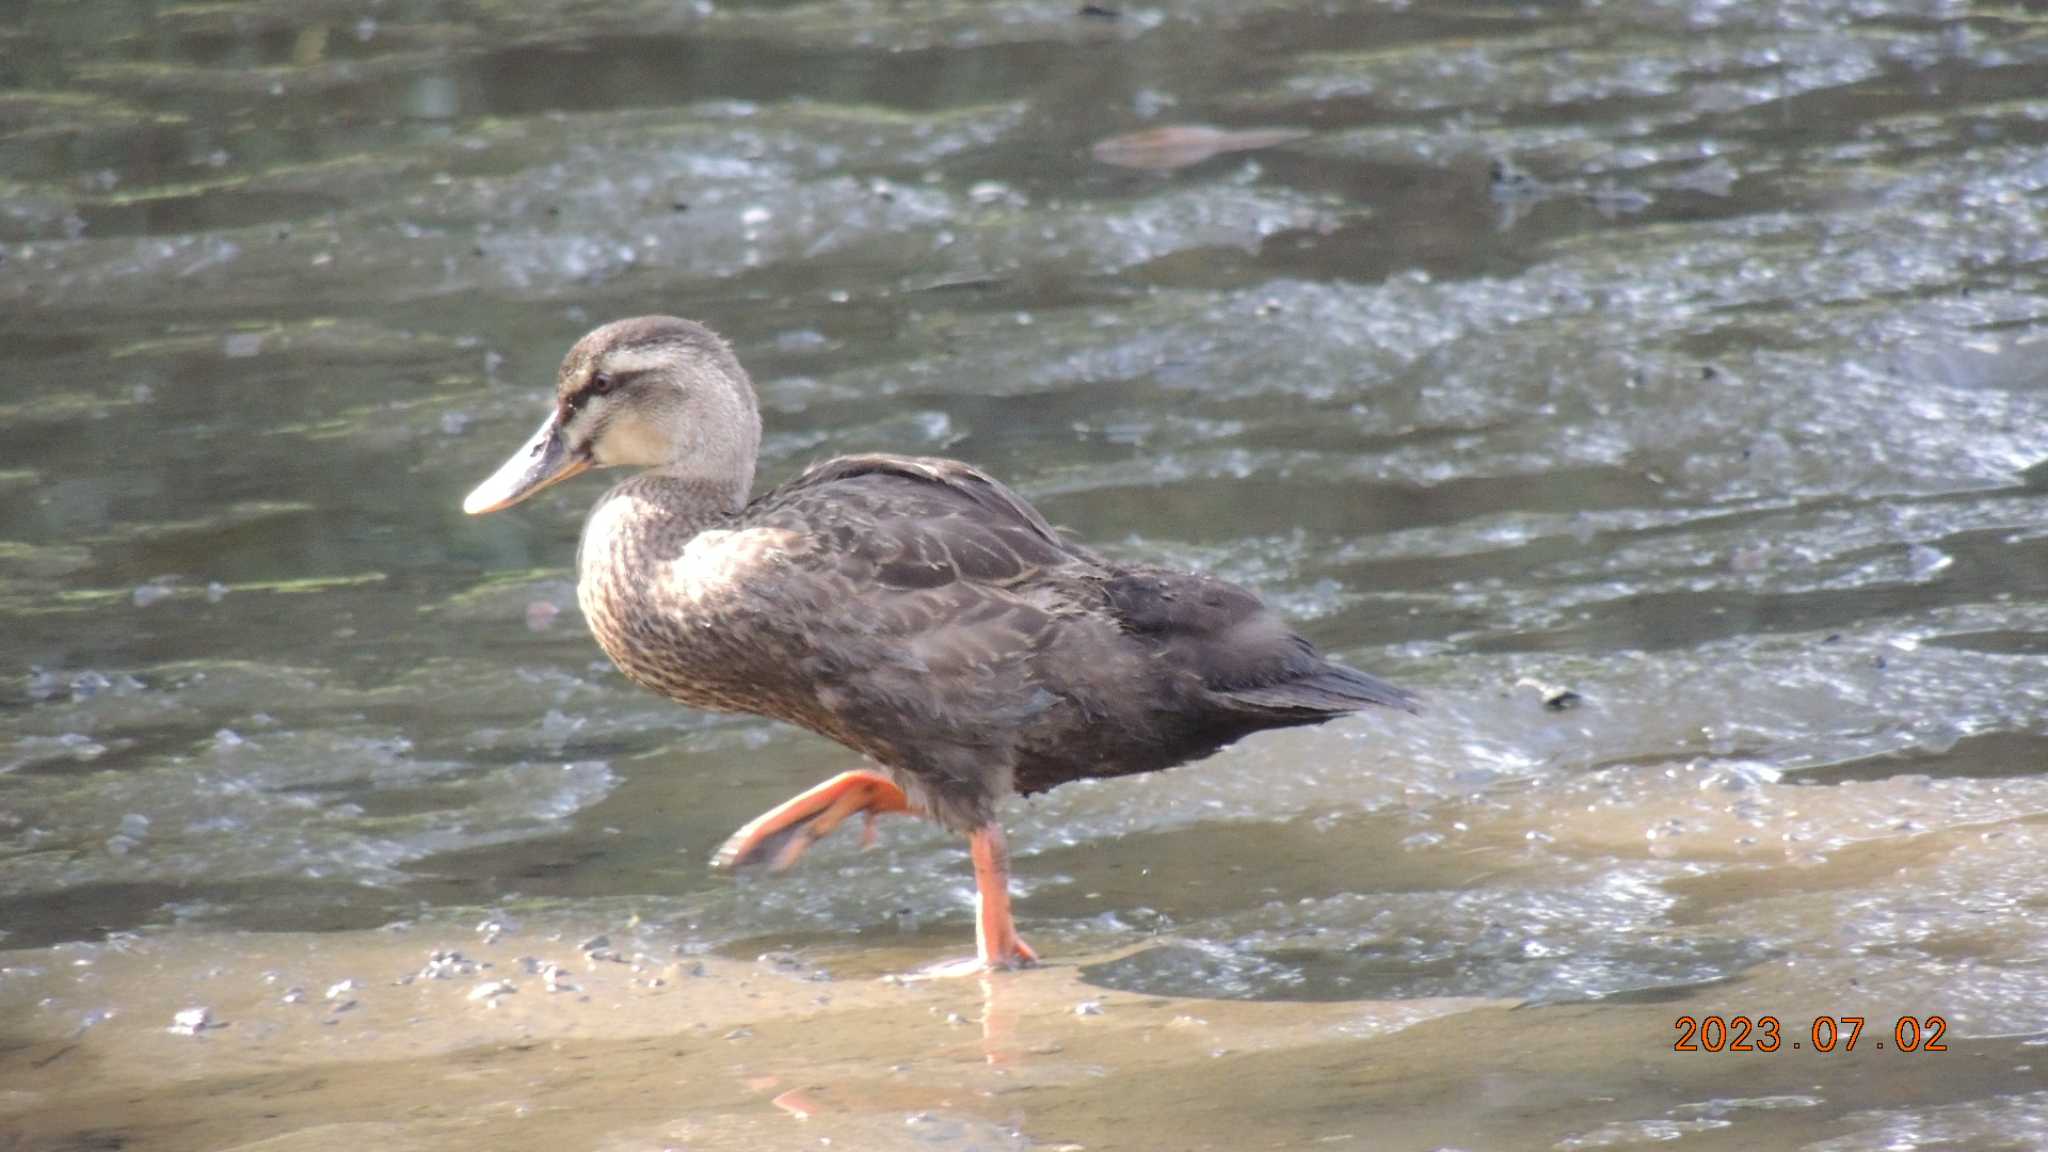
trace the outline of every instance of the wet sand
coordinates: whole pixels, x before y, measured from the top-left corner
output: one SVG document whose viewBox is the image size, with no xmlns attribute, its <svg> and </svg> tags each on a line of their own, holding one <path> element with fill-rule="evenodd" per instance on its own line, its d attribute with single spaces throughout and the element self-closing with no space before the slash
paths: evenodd
<svg viewBox="0 0 2048 1152">
<path fill-rule="evenodd" d="M 1175 998 L 1107 992 L 1082 980 L 1083 969 L 1116 956 L 1063 958 L 1033 971 L 910 981 L 888 974 L 929 959 L 900 949 L 771 953 L 756 961 L 677 954 L 654 934 L 616 925 L 594 952 L 571 931 L 481 936 L 418 927 L 347 934 L 160 935 L 0 957 L 0 1023 L 10 1044 L 0 1056 L 0 1147 L 45 1152 L 79 1148 L 222 1149 L 605 1148 L 1586 1148 L 1686 1139 L 1687 1148 L 1790 1147 L 1882 1129 L 1889 1108 L 1992 1125 L 2000 1108 L 2042 1109 L 2042 1040 L 1945 1035 L 1946 1053 L 1900 1053 L 1875 1011 L 1854 1052 L 1790 1051 L 1810 1030 L 1789 1020 L 1776 1054 L 1674 1053 L 1675 1018 L 1806 999 L 1797 964 L 1763 964 L 1739 980 L 1627 1002 L 1524 1005 L 1475 997 L 1322 1003 Z M 194 1034 L 171 1028 L 176 1013 L 203 1005 L 211 1021 Z M 562 964 L 554 992 L 524 957 Z M 437 955 L 446 979 L 420 972 Z M 1851 993 L 1840 1012 L 1871 1004 Z M 81 1028 L 81 1009 L 105 1016 Z"/>
</svg>

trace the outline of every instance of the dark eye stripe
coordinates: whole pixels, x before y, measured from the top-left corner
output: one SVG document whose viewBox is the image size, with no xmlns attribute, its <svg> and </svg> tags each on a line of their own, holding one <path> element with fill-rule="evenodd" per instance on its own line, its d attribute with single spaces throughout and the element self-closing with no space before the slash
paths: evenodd
<svg viewBox="0 0 2048 1152">
<path fill-rule="evenodd" d="M 618 388 L 621 379 L 608 373 L 594 373 L 578 389 L 559 401 L 564 418 L 580 410 L 591 398 L 608 395 Z"/>
</svg>

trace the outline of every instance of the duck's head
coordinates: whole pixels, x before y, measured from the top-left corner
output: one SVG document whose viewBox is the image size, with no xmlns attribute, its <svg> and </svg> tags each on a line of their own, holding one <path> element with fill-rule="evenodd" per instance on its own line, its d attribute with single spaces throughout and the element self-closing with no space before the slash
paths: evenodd
<svg viewBox="0 0 2048 1152">
<path fill-rule="evenodd" d="M 533 437 L 464 500 L 463 509 L 474 516 L 506 508 L 557 482 L 594 467 L 622 466 L 658 469 L 736 489 L 733 498 L 743 501 L 751 481 L 761 433 L 758 412 L 750 381 L 725 342 L 709 329 L 688 320 L 657 316 L 618 321 L 589 332 L 569 351 L 559 370 L 554 408 Z"/>
</svg>

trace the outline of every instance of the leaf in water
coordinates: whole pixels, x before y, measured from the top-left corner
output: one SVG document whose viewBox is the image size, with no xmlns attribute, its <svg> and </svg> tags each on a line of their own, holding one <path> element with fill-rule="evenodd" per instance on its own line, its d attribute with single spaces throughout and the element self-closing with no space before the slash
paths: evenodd
<svg viewBox="0 0 2048 1152">
<path fill-rule="evenodd" d="M 388 578 L 383 572 L 366 572 L 350 575 L 259 581 L 230 584 L 226 586 L 231 592 L 268 592 L 280 594 L 299 594 L 346 587 L 356 587 L 383 582 Z"/>
<path fill-rule="evenodd" d="M 1227 130 L 1205 125 L 1169 125 L 1102 140 L 1093 146 L 1091 153 L 1096 160 L 1121 167 L 1144 170 L 1167 171 L 1192 166 L 1219 154 L 1262 149 L 1304 138 L 1310 134 L 1305 130 L 1286 128 Z"/>
<path fill-rule="evenodd" d="M 487 603 L 511 590 L 518 589 L 524 594 L 532 584 L 545 580 L 569 580 L 571 588 L 576 575 L 571 569 L 561 566 L 501 570 L 487 574 L 471 587 L 454 594 L 438 604 L 418 606 L 417 611 L 424 614 L 451 609 L 464 609 Z"/>
<path fill-rule="evenodd" d="M 366 572 L 358 574 L 243 582 L 219 585 L 220 594 L 243 593 L 301 594 L 380 583 L 388 578 L 383 572 Z M 135 588 L 75 588 L 57 590 L 55 598 L 60 604 L 77 605 L 102 603 L 136 596 Z M 198 587 L 171 587 L 161 581 L 145 586 L 160 589 L 160 594 L 145 595 L 144 600 L 152 604 L 165 599 L 205 598 L 209 589 Z"/>
</svg>

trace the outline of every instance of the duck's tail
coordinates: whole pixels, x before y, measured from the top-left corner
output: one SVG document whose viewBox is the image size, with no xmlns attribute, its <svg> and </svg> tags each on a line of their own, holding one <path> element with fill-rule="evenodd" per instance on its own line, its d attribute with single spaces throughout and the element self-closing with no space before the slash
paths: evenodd
<svg viewBox="0 0 2048 1152">
<path fill-rule="evenodd" d="M 1371 675 L 1327 661 L 1320 661 L 1300 677 L 1255 687 L 1233 689 L 1218 694 L 1232 705 L 1249 711 L 1271 713 L 1282 722 L 1311 723 L 1371 707 L 1389 707 L 1412 713 L 1420 711 L 1415 694 Z"/>
<path fill-rule="evenodd" d="M 1102 585 L 1111 612 L 1125 633 L 1141 639 L 1178 685 L 1190 677 L 1201 684 L 1200 699 L 1179 702 L 1197 712 L 1214 710 L 1223 728 L 1253 731 L 1266 727 L 1316 723 L 1376 705 L 1416 712 L 1416 697 L 1388 682 L 1327 660 L 1245 589 L 1208 576 L 1145 568 L 1120 572 Z"/>
</svg>

